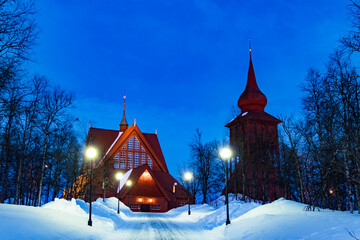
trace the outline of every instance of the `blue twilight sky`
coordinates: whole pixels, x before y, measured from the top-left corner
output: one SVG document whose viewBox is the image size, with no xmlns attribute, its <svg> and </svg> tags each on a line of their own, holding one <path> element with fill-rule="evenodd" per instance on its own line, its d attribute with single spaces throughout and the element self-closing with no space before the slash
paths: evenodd
<svg viewBox="0 0 360 240">
<path fill-rule="evenodd" d="M 51 82 L 75 93 L 77 97 L 74 111 L 86 130 L 90 120 L 94 128 L 119 129 L 122 113 L 123 93 L 127 95 L 126 111 L 128 123 L 132 125 L 135 117 L 138 126 L 144 132 L 152 133 L 157 129 L 160 143 L 170 171 L 173 175 L 177 175 L 177 163 L 189 159 L 189 143 L 197 128 L 202 130 L 205 141 L 225 139 L 228 131 L 224 126 L 232 117 L 232 106 L 236 106 L 238 98 L 245 88 L 249 60 L 248 37 L 250 32 L 252 40 L 252 55 L 255 72 L 259 87 L 269 100 L 265 110 L 272 115 L 287 114 L 302 115 L 300 86 L 309 67 L 322 68 L 339 39 L 351 26 L 347 5 L 351 1 L 343 0 L 253 0 L 249 1 L 231 0 L 117 0 L 36 0 L 36 7 L 40 34 L 34 57 L 36 62 L 29 66 L 32 72 L 46 75 Z"/>
</svg>

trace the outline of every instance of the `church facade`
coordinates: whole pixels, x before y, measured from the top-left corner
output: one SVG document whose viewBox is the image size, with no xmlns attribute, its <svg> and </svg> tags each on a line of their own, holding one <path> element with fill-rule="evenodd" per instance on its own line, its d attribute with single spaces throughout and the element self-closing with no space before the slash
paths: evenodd
<svg viewBox="0 0 360 240">
<path fill-rule="evenodd" d="M 265 202 L 273 200 L 283 196 L 283 189 L 278 178 L 277 170 L 275 166 L 278 160 L 279 153 L 278 130 L 278 124 L 282 122 L 264 111 L 267 102 L 267 98 L 260 90 L 257 84 L 251 56 L 251 48 L 250 50 L 250 59 L 246 86 L 245 89 L 238 99 L 238 107 L 242 110 L 240 114 L 226 125 L 230 132 L 230 144 L 235 154 L 233 159 L 230 178 L 228 183 L 230 192 L 237 193 L 241 193 L 253 199 L 261 200 Z"/>
<path fill-rule="evenodd" d="M 93 187 L 93 200 L 100 197 L 117 197 L 133 211 L 156 212 L 165 212 L 175 207 L 184 205 L 188 203 L 187 194 L 187 190 L 177 181 L 170 174 L 158 140 L 157 133 L 143 133 L 135 123 L 129 127 L 125 116 L 125 96 L 123 117 L 120 126 L 120 130 L 111 130 L 89 127 L 86 146 L 91 146 L 97 148 L 98 154 L 93 163 L 94 170 Z M 82 184 L 80 184 L 78 179 L 78 184 L 82 185 L 82 191 L 88 194 L 88 181 L 82 179 Z M 82 164 L 83 169 L 89 169 L 90 162 L 84 157 Z M 124 177 L 119 181 L 115 176 L 120 172 Z M 84 175 L 85 179 L 90 177 Z"/>
</svg>

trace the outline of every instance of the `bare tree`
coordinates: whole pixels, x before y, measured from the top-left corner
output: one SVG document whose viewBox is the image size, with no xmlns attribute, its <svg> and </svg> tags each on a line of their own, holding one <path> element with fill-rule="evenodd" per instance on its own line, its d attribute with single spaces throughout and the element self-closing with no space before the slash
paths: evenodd
<svg viewBox="0 0 360 240">
<path fill-rule="evenodd" d="M 212 190 L 218 191 L 221 185 L 219 185 L 219 179 L 221 179 L 221 163 L 217 157 L 217 146 L 215 142 L 204 143 L 202 142 L 201 135 L 202 135 L 199 129 L 197 129 L 195 134 L 190 145 L 191 154 L 192 158 L 191 165 L 196 173 L 197 179 L 199 182 L 203 198 L 202 203 L 206 203 L 208 195 Z"/>
<path fill-rule="evenodd" d="M 65 112 L 67 108 L 71 107 L 74 97 L 73 95 L 66 92 L 58 87 L 55 88 L 45 93 L 42 100 L 42 108 L 41 112 L 42 118 L 40 123 L 39 121 L 39 128 L 42 133 L 44 138 L 43 143 L 42 160 L 39 185 L 38 196 L 38 206 L 42 205 L 41 204 L 41 200 L 42 188 L 45 166 L 45 162 L 47 154 L 48 142 L 49 133 L 50 134 L 57 130 L 57 125 L 60 118 Z"/>
</svg>

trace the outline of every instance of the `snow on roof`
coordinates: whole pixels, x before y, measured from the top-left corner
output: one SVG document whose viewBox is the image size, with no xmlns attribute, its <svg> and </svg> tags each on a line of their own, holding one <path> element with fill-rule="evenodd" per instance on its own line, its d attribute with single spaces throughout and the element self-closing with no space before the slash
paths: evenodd
<svg viewBox="0 0 360 240">
<path fill-rule="evenodd" d="M 125 184 L 127 181 L 130 175 L 131 175 L 132 169 L 128 170 L 123 176 L 123 178 L 119 181 L 119 185 L 117 191 L 118 194 L 119 192 Z"/>
<path fill-rule="evenodd" d="M 122 134 L 124 132 L 119 132 L 118 136 L 117 137 L 112 144 L 108 150 L 105 154 L 103 158 L 105 158 L 114 145 L 118 140 Z"/>
<path fill-rule="evenodd" d="M 248 114 L 248 112 L 244 112 L 241 116 L 243 117 L 244 116 Z"/>
</svg>

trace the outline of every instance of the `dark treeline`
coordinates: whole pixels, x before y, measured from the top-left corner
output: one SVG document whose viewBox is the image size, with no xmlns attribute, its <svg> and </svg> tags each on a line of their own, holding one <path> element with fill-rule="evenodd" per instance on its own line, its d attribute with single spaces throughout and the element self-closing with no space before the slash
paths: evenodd
<svg viewBox="0 0 360 240">
<path fill-rule="evenodd" d="M 321 70 L 310 68 L 302 86 L 304 118 L 300 120 L 283 116 L 282 135 L 280 142 L 280 152 L 282 175 L 282 181 L 288 184 L 293 199 L 310 205 L 340 210 L 348 210 L 352 213 L 356 208 L 360 213 L 360 108 L 360 81 L 354 59 L 359 51 L 360 41 L 359 37 L 360 31 L 360 8 L 357 1 L 353 1 L 349 7 L 353 18 L 353 30 L 346 36 L 341 39 L 341 43 L 330 56 L 325 68 Z"/>
<path fill-rule="evenodd" d="M 78 175 L 80 155 L 79 150 L 80 146 L 73 127 L 74 118 L 67 112 L 73 106 L 74 96 L 58 87 L 51 86 L 44 76 L 30 76 L 24 67 L 25 63 L 30 60 L 31 50 L 35 43 L 38 34 L 34 16 L 34 9 L 32 1 L 18 0 L 2 0 L 0 4 L 0 202 L 6 201 L 11 203 L 29 205 L 39 205 L 53 199 L 59 195 L 60 190 L 68 188 Z"/>
<path fill-rule="evenodd" d="M 360 211 L 360 81 L 356 59 L 360 51 L 360 1 L 350 1 L 349 8 L 353 23 L 353 29 L 341 39 L 339 44 L 330 56 L 323 69 L 310 68 L 301 87 L 303 94 L 302 100 L 304 116 L 300 119 L 287 116 L 280 117 L 283 122 L 279 126 L 279 155 L 268 159 L 277 170 L 276 182 L 285 189 L 284 194 L 286 198 L 295 200 L 309 205 L 309 209 L 314 210 L 315 206 L 339 210 Z M 217 154 L 218 145 L 211 143 L 201 144 L 201 135 L 198 131 L 190 144 L 191 158 L 186 167 L 192 170 L 196 179 L 193 183 L 191 191 L 194 195 L 203 197 L 202 203 L 209 201 L 207 193 L 217 191 L 217 195 L 222 191 L 221 184 L 224 180 L 223 167 L 217 164 L 219 160 Z M 199 160 L 208 158 L 206 152 L 211 152 L 211 160 L 203 167 Z M 267 199 L 265 190 L 260 200 Z M 236 111 L 233 116 L 237 116 L 240 112 Z M 240 154 L 239 159 L 247 157 Z M 207 181 L 208 173 L 212 178 Z"/>
</svg>

